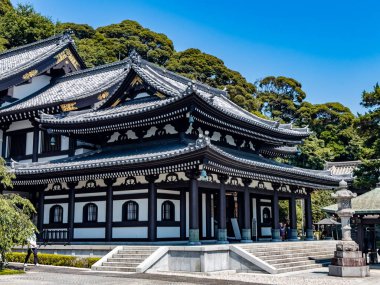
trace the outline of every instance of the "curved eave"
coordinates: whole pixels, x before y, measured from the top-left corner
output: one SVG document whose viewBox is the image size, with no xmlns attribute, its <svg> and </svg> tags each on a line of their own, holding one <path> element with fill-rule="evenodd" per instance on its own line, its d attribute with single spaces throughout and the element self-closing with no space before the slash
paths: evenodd
<svg viewBox="0 0 380 285">
<path fill-rule="evenodd" d="M 103 159 L 99 161 L 93 160 L 84 161 L 82 164 L 73 164 L 67 161 L 65 163 L 49 164 L 41 168 L 35 163 L 34 167 L 26 168 L 16 168 L 15 172 L 17 179 L 14 184 L 19 184 L 26 183 L 37 180 L 43 183 L 64 177 L 81 177 L 91 175 L 99 175 L 132 171 L 141 173 L 150 172 L 154 170 L 164 174 L 169 170 L 168 166 L 181 165 L 183 170 L 188 166 L 194 167 L 204 163 L 208 170 L 228 174 L 232 176 L 236 176 L 247 177 L 255 179 L 299 185 L 299 186 L 323 189 L 331 189 L 337 187 L 341 178 L 324 175 L 306 170 L 293 167 L 288 167 L 250 160 L 240 158 L 225 152 L 217 147 L 207 144 L 201 144 L 189 145 L 176 150 L 172 150 L 168 153 L 162 154 L 157 154 L 153 153 L 140 158 L 122 157 L 115 157 L 111 159 Z"/>
<path fill-rule="evenodd" d="M 153 125 L 157 123 L 169 122 L 184 117 L 184 114 L 190 110 L 190 106 L 197 106 L 193 112 L 195 121 L 212 127 L 216 127 L 222 130 L 230 130 L 235 133 L 244 136 L 248 136 L 265 142 L 271 144 L 279 145 L 288 144 L 292 145 L 301 143 L 303 137 L 283 134 L 279 136 L 275 129 L 264 129 L 257 126 L 240 120 L 227 114 L 221 110 L 209 105 L 203 98 L 193 93 L 188 95 L 183 95 L 166 99 L 165 104 L 160 104 L 160 100 L 156 106 L 152 105 L 148 107 L 125 112 L 115 112 L 114 114 L 105 116 L 93 116 L 90 118 L 76 119 L 73 111 L 73 120 L 62 120 L 58 118 L 52 117 L 41 118 L 42 127 L 51 129 L 53 133 L 64 133 L 85 134 L 111 131 L 115 131 L 133 126 L 144 125 Z"/>
<path fill-rule="evenodd" d="M 53 52 L 47 55 L 43 56 L 40 60 L 32 61 L 31 63 L 27 64 L 21 69 L 16 72 L 9 75 L 5 77 L 0 80 L 0 90 L 4 90 L 16 85 L 21 84 L 27 80 L 22 77 L 28 72 L 37 70 L 37 72 L 34 77 L 39 75 L 45 72 L 56 65 L 56 60 L 55 56 L 56 56 L 65 49 L 69 48 L 70 50 L 75 56 L 81 67 L 82 68 L 86 68 L 85 64 L 78 54 L 75 48 L 71 42 L 67 42 L 66 44 L 58 46 Z"/>
</svg>

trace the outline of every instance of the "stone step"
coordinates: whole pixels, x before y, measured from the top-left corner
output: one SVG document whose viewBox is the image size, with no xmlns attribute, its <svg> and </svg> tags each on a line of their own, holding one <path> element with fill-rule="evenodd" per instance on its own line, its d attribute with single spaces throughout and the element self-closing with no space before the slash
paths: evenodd
<svg viewBox="0 0 380 285">
<path fill-rule="evenodd" d="M 312 261 L 317 262 L 321 260 L 325 260 L 332 259 L 333 255 L 320 255 L 316 256 L 300 257 L 294 257 L 284 258 L 280 257 L 276 259 L 266 259 L 268 260 L 261 259 L 263 260 L 270 264 L 275 266 L 277 264 L 285 263 L 295 261 L 311 260 Z"/>
<path fill-rule="evenodd" d="M 102 267 L 131 267 L 135 268 L 141 263 L 139 262 L 140 263 L 135 263 L 127 262 L 129 263 L 121 262 L 110 262 L 106 261 L 108 262 L 103 262 Z"/>
<path fill-rule="evenodd" d="M 143 245 L 141 246 L 123 246 L 123 249 L 148 249 L 155 250 L 160 247 L 158 246 L 151 246 Z"/>
<path fill-rule="evenodd" d="M 148 253 L 150 254 L 130 254 L 126 253 L 122 254 L 118 253 L 113 255 L 114 258 L 132 258 L 145 259 L 152 254 Z"/>
<path fill-rule="evenodd" d="M 295 254 L 301 254 L 305 253 L 306 254 L 310 254 L 314 252 L 321 252 L 321 251 L 325 252 L 329 252 L 333 253 L 334 251 L 333 249 L 325 248 L 317 250 L 314 251 L 309 249 L 285 250 L 269 250 L 264 252 L 252 251 L 251 250 L 249 251 L 248 252 L 256 256 L 261 256 L 276 255 Z"/>
<path fill-rule="evenodd" d="M 273 248 L 291 248 L 298 248 L 300 247 L 305 248 L 303 247 L 312 248 L 316 248 L 327 247 L 327 246 L 331 247 L 335 247 L 337 243 L 317 243 L 319 244 L 313 243 L 311 244 L 307 243 L 302 243 L 296 242 L 286 243 L 278 242 L 276 243 L 272 243 L 261 246 L 262 245 L 252 244 L 240 244 L 239 246 L 243 248 L 252 248 L 265 250 Z"/>
<path fill-rule="evenodd" d="M 104 266 L 95 266 L 97 267 L 92 267 L 93 270 L 100 271 L 110 271 L 127 272 L 136 272 L 136 268 L 134 267 L 122 267 Z"/>
<path fill-rule="evenodd" d="M 313 269 L 322 267 L 330 263 L 326 263 L 320 264 L 315 263 L 313 264 L 297 266 L 286 268 L 282 268 L 277 270 L 277 273 L 284 273 L 298 271 Z"/>
<path fill-rule="evenodd" d="M 258 257 L 263 260 L 282 259 L 288 258 L 292 258 L 305 257 L 321 255 L 327 255 L 332 256 L 334 253 L 331 251 L 321 251 L 319 252 L 311 252 L 305 253 L 307 252 L 299 253 L 292 253 L 282 254 L 258 255 L 254 253 L 251 254 L 255 256 Z"/>
<path fill-rule="evenodd" d="M 119 249 L 118 254 L 150 254 L 154 252 L 153 250 L 120 250 Z"/>
<path fill-rule="evenodd" d="M 314 261 L 310 260 L 305 260 L 301 261 L 289 262 L 278 264 L 272 265 L 277 269 L 288 268 L 292 268 L 294 267 L 310 265 L 317 264 Z"/>
<path fill-rule="evenodd" d="M 135 263 L 140 263 L 146 259 L 144 258 L 119 258 L 111 257 L 113 258 L 109 258 L 108 257 L 107 262 L 115 262 L 130 263 L 128 262 Z"/>
</svg>

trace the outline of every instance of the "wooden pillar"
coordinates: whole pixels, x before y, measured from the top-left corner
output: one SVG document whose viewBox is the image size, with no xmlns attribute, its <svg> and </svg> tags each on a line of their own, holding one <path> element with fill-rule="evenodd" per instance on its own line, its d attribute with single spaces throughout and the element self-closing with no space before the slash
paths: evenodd
<svg viewBox="0 0 380 285">
<path fill-rule="evenodd" d="M 306 227 L 306 240 L 314 240 L 313 232 L 312 213 L 312 206 L 311 197 L 312 189 L 306 189 L 307 195 L 305 201 L 305 209 Z"/>
<path fill-rule="evenodd" d="M 68 233 L 68 242 L 70 242 L 73 240 L 74 236 L 74 227 L 75 207 L 75 188 L 78 184 L 78 182 L 76 181 L 74 182 L 67 182 L 67 184 L 69 188 L 69 194 L 68 213 L 68 229 L 67 227 Z"/>
<path fill-rule="evenodd" d="M 199 175 L 196 171 L 193 171 L 187 174 L 190 179 L 190 190 L 189 188 L 190 203 L 189 216 L 190 214 L 189 221 L 189 244 L 192 245 L 199 245 L 201 244 L 199 240 L 200 237 L 199 232 L 199 198 L 198 183 L 197 179 Z"/>
<path fill-rule="evenodd" d="M 243 243 L 247 243 L 252 242 L 251 235 L 251 223 L 250 218 L 251 214 L 250 207 L 251 202 L 249 188 L 249 186 L 253 180 L 244 178 L 242 181 L 243 181 L 244 186 L 243 207 L 243 221 L 242 238 L 241 242 Z"/>
<path fill-rule="evenodd" d="M 2 156 L 5 160 L 6 156 L 6 150 L 7 146 L 6 139 L 7 138 L 6 131 L 8 130 L 9 126 L 10 125 L 4 125 L 2 128 L 3 133 L 2 136 Z"/>
<path fill-rule="evenodd" d="M 295 186 L 290 186 L 291 194 L 290 202 L 289 206 L 290 220 L 290 231 L 289 240 L 292 241 L 296 241 L 298 240 L 297 225 L 296 204 L 296 201 L 295 192 L 297 189 L 297 187 Z"/>
<path fill-rule="evenodd" d="M 151 241 L 156 241 L 157 237 L 157 191 L 156 187 L 155 182 L 158 178 L 158 175 L 149 175 L 145 177 L 149 184 L 148 185 L 148 240 Z"/>
<path fill-rule="evenodd" d="M 105 183 L 107 187 L 106 194 L 106 222 L 105 235 L 105 239 L 107 242 L 112 241 L 112 233 L 113 213 L 113 189 L 112 185 L 116 182 L 116 178 L 107 178 L 109 179 L 104 179 L 104 183 Z"/>
<path fill-rule="evenodd" d="M 39 138 L 40 130 L 38 124 L 38 122 L 34 121 L 32 121 L 32 124 L 34 128 L 33 131 L 33 147 L 32 162 L 38 162 L 39 143 Z"/>
<path fill-rule="evenodd" d="M 219 214 L 218 235 L 218 243 L 224 244 L 228 243 L 227 238 L 226 217 L 226 197 L 225 182 L 227 181 L 228 177 L 227 175 L 218 175 L 218 179 L 220 182 L 219 195 L 219 199 L 218 203 L 219 207 Z"/>
<path fill-rule="evenodd" d="M 69 137 L 69 154 L 68 154 L 70 157 L 75 155 L 76 141 L 76 140 L 71 134 Z"/>
<path fill-rule="evenodd" d="M 272 183 L 273 193 L 273 197 L 272 201 L 273 207 L 273 220 L 272 237 L 272 241 L 275 242 L 281 241 L 280 231 L 279 218 L 279 203 L 278 192 L 281 186 L 281 184 L 279 183 Z"/>
<path fill-rule="evenodd" d="M 181 240 L 185 240 L 186 238 L 186 189 L 181 189 L 180 194 L 180 236 Z"/>
<path fill-rule="evenodd" d="M 42 185 L 42 187 L 40 191 L 37 193 L 39 193 L 38 202 L 37 222 L 37 228 L 39 232 L 40 237 L 40 241 L 42 241 L 43 232 L 44 214 L 44 199 L 45 195 L 44 192 L 46 185 Z"/>
</svg>

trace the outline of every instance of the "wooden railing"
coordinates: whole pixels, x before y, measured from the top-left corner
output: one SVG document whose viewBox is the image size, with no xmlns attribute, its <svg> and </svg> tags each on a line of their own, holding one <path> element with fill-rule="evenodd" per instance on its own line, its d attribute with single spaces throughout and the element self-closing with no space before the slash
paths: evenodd
<svg viewBox="0 0 380 285">
<path fill-rule="evenodd" d="M 68 242 L 68 230 L 66 229 L 62 230 L 50 229 L 44 229 L 42 233 L 42 241 L 45 243 L 64 242 Z"/>
</svg>

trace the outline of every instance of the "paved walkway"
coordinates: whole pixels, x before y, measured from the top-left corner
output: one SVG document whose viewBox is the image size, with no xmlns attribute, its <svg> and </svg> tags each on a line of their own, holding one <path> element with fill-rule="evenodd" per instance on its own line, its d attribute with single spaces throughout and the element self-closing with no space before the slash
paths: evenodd
<svg viewBox="0 0 380 285">
<path fill-rule="evenodd" d="M 262 285 L 262 284 L 238 281 L 216 280 L 204 278 L 198 278 L 191 276 L 163 275 L 159 274 L 142 274 L 134 273 L 130 274 L 110 273 L 104 273 L 87 270 L 42 266 L 37 267 L 31 266 L 27 268 L 27 274 L 0 276 L 0 285 L 4 284 L 9 285 L 83 285 L 93 285 L 97 284 L 108 285 L 117 285 L 122 284 L 135 285 L 148 285 L 175 284 L 188 285 L 199 284 L 222 285 L 240 285 L 253 284 Z M 22 265 L 14 265 L 15 269 L 21 269 Z"/>
<path fill-rule="evenodd" d="M 174 273 L 156 274 L 139 274 L 135 273 L 129 274 L 108 273 L 96 272 L 85 269 L 78 269 L 43 266 L 37 267 L 29 266 L 26 274 L 16 275 L 0 276 L 0 285 L 67 285 L 91 285 L 100 284 L 104 285 L 135 284 L 143 285 L 152 284 L 156 285 L 167 284 L 181 284 L 186 285 L 199 284 L 222 285 L 241 285 L 252 284 L 261 285 L 265 284 L 290 285 L 380 285 L 380 266 L 371 269 L 371 277 L 365 278 L 344 278 L 331 277 L 327 275 L 328 268 L 322 268 L 310 271 L 273 275 L 266 274 L 240 273 L 240 274 L 224 272 L 208 274 L 203 273 L 195 274 Z M 15 265 L 16 268 L 21 269 L 22 265 Z"/>
</svg>

